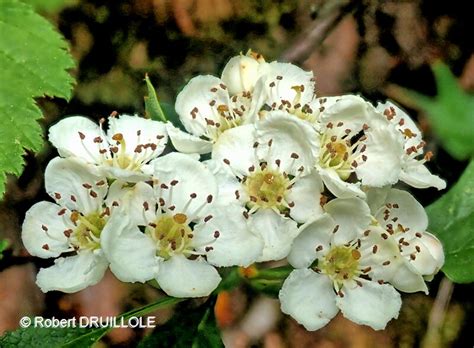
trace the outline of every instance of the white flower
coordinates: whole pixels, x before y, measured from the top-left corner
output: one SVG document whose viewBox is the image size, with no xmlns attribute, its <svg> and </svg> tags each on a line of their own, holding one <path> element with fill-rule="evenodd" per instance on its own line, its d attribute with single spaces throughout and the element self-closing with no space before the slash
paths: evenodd
<svg viewBox="0 0 474 348">
<path fill-rule="evenodd" d="M 237 203 L 245 207 L 244 216 L 248 218 L 254 232 L 264 240 L 263 254 L 257 261 L 277 260 L 285 257 L 289 251 L 293 240 L 297 234 L 297 223 L 305 221 L 321 213 L 320 201 L 322 188 L 322 183 L 317 173 L 311 170 L 317 145 L 314 130 L 310 125 L 281 111 L 273 113 L 259 123 L 256 132 L 253 125 L 246 125 L 232 129 L 223 134 L 213 148 L 212 159 L 208 164 L 213 169 L 219 184 L 219 201 L 222 205 Z"/>
<path fill-rule="evenodd" d="M 348 197 L 352 196 L 365 197 L 365 193 L 361 190 L 360 185 L 379 187 L 397 182 L 399 177 L 403 152 L 403 143 L 399 134 L 394 133 L 394 127 L 376 111 L 374 107 L 358 96 L 349 95 L 330 99 L 320 116 L 321 128 L 321 135 L 319 156 L 316 167 L 328 189 L 337 197 Z"/>
<path fill-rule="evenodd" d="M 368 191 L 368 201 L 375 219 L 381 228 L 374 232 L 380 234 L 387 244 L 396 253 L 397 257 L 393 259 L 390 267 L 392 276 L 386 279 L 398 289 L 405 292 L 428 291 L 425 282 L 434 276 L 444 264 L 444 256 L 442 244 L 435 236 L 427 232 L 428 220 L 425 210 L 412 195 L 405 191 L 395 189 L 386 188 Z"/>
<path fill-rule="evenodd" d="M 169 295 L 177 297 L 199 297 L 209 295 L 217 286 L 221 279 L 217 271 L 213 266 L 248 265 L 253 263 L 262 250 L 262 242 L 250 233 L 241 212 L 241 208 L 237 206 L 220 207 L 214 204 L 217 193 L 217 185 L 211 172 L 201 163 L 187 155 L 176 153 L 171 153 L 154 161 L 155 193 L 151 195 L 142 209 L 146 222 L 144 232 L 126 216 L 113 215 L 103 233 L 103 248 L 111 264 L 111 269 L 120 280 L 128 282 L 143 282 L 155 278 L 163 290 Z"/>
<path fill-rule="evenodd" d="M 265 69 L 255 86 L 251 109 L 253 114 L 257 114 L 261 117 L 265 116 L 269 110 L 282 110 L 298 116 L 300 118 L 314 122 L 320 105 L 316 103 L 315 84 L 315 80 L 312 72 L 308 72 L 290 63 L 271 62 Z"/>
<path fill-rule="evenodd" d="M 377 235 L 365 232 L 372 229 L 370 211 L 366 203 L 358 198 L 337 198 L 325 205 L 326 214 L 301 228 L 301 232 L 295 240 L 288 258 L 289 262 L 296 268 L 285 281 L 279 295 L 282 311 L 290 315 L 309 330 L 316 330 L 324 326 L 341 310 L 345 317 L 359 324 L 367 325 L 377 330 L 383 329 L 392 318 L 397 318 L 401 305 L 400 295 L 392 286 L 384 282 L 385 268 L 391 263 L 392 251 L 384 247 L 382 238 Z"/>
<path fill-rule="evenodd" d="M 103 207 L 103 203 L 108 187 L 105 177 L 101 176 L 96 169 L 73 159 L 64 159 L 57 157 L 48 164 L 45 174 L 45 183 L 48 194 L 55 199 L 56 203 L 52 203 L 44 201 L 36 204 L 28 210 L 22 227 L 22 239 L 25 246 L 31 255 L 46 258 L 55 258 L 65 253 L 76 252 L 71 256 L 67 256 L 56 259 L 54 265 L 40 270 L 37 277 L 37 283 L 43 292 L 58 290 L 69 293 L 75 292 L 97 283 L 102 277 L 109 264 L 101 249 L 101 231 L 106 224 L 110 211 L 109 207 Z"/>
<path fill-rule="evenodd" d="M 99 166 L 101 171 L 108 177 L 116 178 L 130 182 L 136 182 L 149 179 L 150 175 L 146 173 L 146 165 L 162 153 L 167 143 L 166 129 L 163 123 L 134 116 L 122 115 L 118 117 L 112 116 L 107 119 L 109 123 L 106 135 L 102 128 L 102 123 L 106 121 L 102 119 L 99 126 L 84 116 L 74 116 L 65 118 L 50 128 L 49 133 L 49 140 L 55 146 L 62 157 L 78 157 L 85 161 Z"/>
<path fill-rule="evenodd" d="M 399 175 L 400 180 L 414 187 L 419 188 L 435 187 L 439 190 L 444 189 L 446 185 L 445 181 L 430 173 L 424 164 L 431 158 L 432 152 L 427 152 L 423 157 L 423 150 L 425 143 L 422 139 L 422 133 L 410 117 L 402 110 L 397 106 L 388 100 L 386 103 L 377 105 L 377 110 L 385 116 L 395 127 L 403 139 L 403 154 L 401 162 L 401 171 Z"/>
<path fill-rule="evenodd" d="M 250 51 L 246 56 L 241 55 L 231 58 L 224 68 L 221 79 L 210 75 L 193 77 L 177 96 L 175 107 L 182 123 L 189 134 L 181 131 L 169 123 L 168 132 L 175 148 L 179 151 L 185 153 L 206 153 L 211 152 L 213 143 L 217 141 L 220 135 L 228 129 L 247 123 L 253 122 L 254 118 L 250 108 L 252 97 L 252 93 L 255 83 L 267 64 L 261 56 Z"/>
</svg>

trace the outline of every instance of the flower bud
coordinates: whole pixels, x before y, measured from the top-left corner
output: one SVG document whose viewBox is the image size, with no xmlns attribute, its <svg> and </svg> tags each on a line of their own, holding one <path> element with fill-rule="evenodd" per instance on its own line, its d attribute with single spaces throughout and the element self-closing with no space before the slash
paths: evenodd
<svg viewBox="0 0 474 348">
<path fill-rule="evenodd" d="M 223 70 L 221 78 L 229 90 L 229 95 L 236 95 L 245 92 L 250 92 L 252 91 L 259 76 L 260 65 L 265 62 L 262 56 L 249 51 L 246 56 L 242 55 L 232 57 L 226 65 Z"/>
</svg>

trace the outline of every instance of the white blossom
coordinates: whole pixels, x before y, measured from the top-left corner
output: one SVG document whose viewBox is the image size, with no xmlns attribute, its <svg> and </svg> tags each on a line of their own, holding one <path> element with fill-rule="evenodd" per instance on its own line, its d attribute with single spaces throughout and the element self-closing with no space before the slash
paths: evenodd
<svg viewBox="0 0 474 348">
<path fill-rule="evenodd" d="M 379 235 L 371 232 L 375 227 L 370 224 L 372 219 L 368 205 L 359 198 L 336 198 L 324 206 L 326 214 L 301 227 L 301 232 L 294 242 L 288 258 L 289 262 L 296 268 L 285 281 L 279 295 L 282 311 L 290 315 L 309 330 L 316 330 L 326 325 L 340 310 L 345 317 L 359 324 L 367 325 L 377 330 L 383 329 L 392 318 L 397 318 L 401 305 L 400 294 L 390 285 L 385 282 L 386 269 L 390 264 L 393 257 L 392 251 L 383 244 L 384 240 Z"/>
<path fill-rule="evenodd" d="M 201 163 L 187 155 L 176 153 L 171 153 L 154 161 L 154 189 L 142 210 L 145 221 L 144 233 L 128 216 L 113 216 L 103 232 L 103 248 L 111 264 L 111 269 L 120 280 L 128 282 L 144 282 L 154 278 L 168 295 L 178 297 L 199 297 L 209 295 L 217 286 L 221 279 L 214 266 L 248 265 L 254 262 L 262 250 L 262 242 L 250 232 L 242 215 L 241 208 L 235 205 L 223 207 L 216 205 L 217 185 L 211 172 Z"/>
<path fill-rule="evenodd" d="M 409 192 L 390 188 L 368 190 L 368 202 L 371 208 L 376 224 L 381 227 L 374 232 L 381 235 L 385 242 L 394 252 L 396 256 L 389 267 L 391 271 L 390 277 L 383 280 L 389 281 L 398 289 L 405 292 L 428 291 L 425 280 L 430 280 L 444 264 L 444 254 L 442 244 L 435 236 L 426 231 L 428 224 L 428 218 L 424 209 Z"/>
<path fill-rule="evenodd" d="M 245 56 L 241 55 L 231 58 L 224 68 L 221 78 L 209 75 L 203 75 L 192 78 L 177 96 L 175 107 L 182 123 L 188 133 L 183 132 L 169 123 L 168 128 L 170 137 L 176 149 L 184 153 L 210 153 L 213 145 L 224 131 L 254 121 L 253 113 L 250 109 L 254 85 L 267 65 L 262 56 L 249 51 Z"/>
<path fill-rule="evenodd" d="M 328 189 L 337 197 L 349 197 L 353 196 L 366 197 L 361 189 L 361 185 L 379 187 L 397 182 L 399 177 L 403 152 L 403 145 L 401 137 L 394 132 L 394 127 L 376 111 L 374 107 L 358 96 L 349 95 L 335 98 L 330 98 L 320 116 L 321 127 L 320 131 L 321 135 L 319 157 L 316 163 L 316 167 Z"/>
<path fill-rule="evenodd" d="M 49 129 L 49 140 L 55 146 L 62 157 L 77 157 L 89 163 L 97 165 L 105 176 L 131 182 L 137 182 L 147 180 L 151 176 L 147 173 L 146 166 L 163 152 L 167 142 L 167 137 L 165 124 L 160 122 L 142 118 L 137 116 L 122 115 L 118 117 L 111 115 L 108 119 L 108 129 L 105 133 L 102 126 L 106 119 L 101 120 L 99 125 L 83 116 L 73 116 L 63 119 Z"/>
<path fill-rule="evenodd" d="M 311 170 L 317 145 L 314 130 L 309 124 L 280 111 L 269 115 L 257 125 L 257 129 L 252 125 L 246 125 L 227 131 L 213 147 L 212 160 L 207 163 L 213 170 L 219 185 L 219 193 L 218 201 L 223 205 L 237 203 L 244 207 L 244 217 L 249 220 L 254 232 L 264 240 L 263 254 L 257 261 L 277 260 L 285 257 L 289 251 L 293 240 L 297 234 L 297 223 L 301 223 L 321 213 L 320 201 L 322 188 L 322 183 L 317 173 Z"/>
<path fill-rule="evenodd" d="M 58 290 L 65 292 L 75 292 L 97 283 L 102 277 L 109 264 L 101 249 L 100 239 L 102 230 L 107 223 L 110 212 L 109 206 L 104 208 L 103 203 L 108 187 L 106 179 L 94 168 L 73 159 L 64 159 L 57 157 L 48 164 L 45 174 L 45 185 L 48 193 L 57 203 L 44 201 L 37 203 L 28 210 L 22 227 L 22 239 L 25 246 L 31 255 L 43 258 L 55 258 L 66 253 L 76 252 L 71 256 L 58 257 L 53 266 L 40 269 L 37 278 L 37 283 L 43 292 Z"/>
<path fill-rule="evenodd" d="M 388 100 L 386 103 L 381 103 L 377 105 L 377 110 L 385 116 L 389 122 L 395 125 L 395 128 L 403 140 L 403 154 L 401 160 L 401 171 L 399 175 L 400 180 L 411 186 L 418 188 L 423 188 L 434 187 L 440 190 L 446 187 L 446 182 L 435 175 L 431 174 L 424 164 L 431 158 L 432 152 L 423 153 L 426 144 L 422 138 L 422 134 L 412 119 L 402 110 L 397 106 Z"/>
</svg>

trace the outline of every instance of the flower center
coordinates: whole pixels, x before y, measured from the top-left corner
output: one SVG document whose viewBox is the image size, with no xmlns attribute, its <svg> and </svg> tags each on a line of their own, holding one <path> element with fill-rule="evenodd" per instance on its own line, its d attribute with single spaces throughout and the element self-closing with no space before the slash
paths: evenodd
<svg viewBox="0 0 474 348">
<path fill-rule="evenodd" d="M 146 231 L 157 244 L 157 255 L 164 258 L 166 260 L 170 258 L 173 254 L 182 253 L 186 251 L 193 236 L 192 231 L 187 222 L 188 216 L 182 213 L 178 213 L 172 216 L 167 214 L 161 215 L 154 225 L 148 226 Z"/>
<path fill-rule="evenodd" d="M 126 153 L 126 143 L 124 138 L 121 133 L 117 133 L 111 138 L 116 141 L 118 146 L 112 146 L 110 149 L 113 154 L 112 159 L 107 160 L 107 163 L 112 166 L 118 167 L 122 169 L 136 170 L 140 168 L 140 164 L 131 157 Z M 141 152 L 143 150 L 139 147 L 136 148 L 135 153 Z"/>
<path fill-rule="evenodd" d="M 352 151 L 352 147 L 348 140 L 335 135 L 330 135 L 332 132 L 325 132 L 330 134 L 324 135 L 322 140 L 319 160 L 320 166 L 324 168 L 330 168 L 336 171 L 340 178 L 344 181 L 348 179 L 352 171 L 352 163 L 354 160 Z"/>
<path fill-rule="evenodd" d="M 73 230 L 70 236 L 70 242 L 74 248 L 80 249 L 95 250 L 100 248 L 100 235 L 106 223 L 104 216 L 98 213 L 92 213 L 84 216 L 77 212 L 73 212 L 71 215 L 71 220 L 75 223 L 77 227 Z"/>
<path fill-rule="evenodd" d="M 360 252 L 358 250 L 351 247 L 343 246 L 337 246 L 332 248 L 325 256 L 320 267 L 322 271 L 328 275 L 334 282 L 341 283 L 348 279 L 352 279 L 359 274 L 359 260 L 361 256 Z"/>
<path fill-rule="evenodd" d="M 247 178 L 244 185 L 247 192 L 250 198 L 249 204 L 251 209 L 255 205 L 258 207 L 284 209 L 283 200 L 290 184 L 290 180 L 279 172 L 265 168 L 264 170 L 260 169 L 249 176 Z"/>
</svg>

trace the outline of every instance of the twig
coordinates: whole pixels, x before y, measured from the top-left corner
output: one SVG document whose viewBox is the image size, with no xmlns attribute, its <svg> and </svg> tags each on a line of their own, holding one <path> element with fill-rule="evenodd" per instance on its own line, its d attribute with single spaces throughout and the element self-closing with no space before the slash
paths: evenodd
<svg viewBox="0 0 474 348">
<path fill-rule="evenodd" d="M 321 44 L 331 31 L 350 10 L 357 1 L 343 0 L 329 0 L 324 2 L 324 4 L 321 8 L 317 17 L 309 28 L 308 28 L 296 38 L 294 43 L 281 54 L 281 60 L 298 63 L 304 62 L 315 48 Z"/>
<path fill-rule="evenodd" d="M 422 347 L 428 348 L 441 347 L 442 345 L 440 332 L 443 325 L 446 313 L 451 297 L 453 290 L 453 284 L 448 278 L 444 277 L 441 282 L 435 299 L 430 313 L 427 331 L 423 340 Z"/>
</svg>

